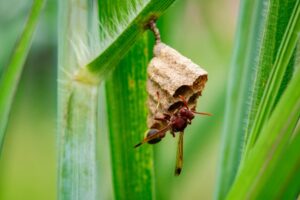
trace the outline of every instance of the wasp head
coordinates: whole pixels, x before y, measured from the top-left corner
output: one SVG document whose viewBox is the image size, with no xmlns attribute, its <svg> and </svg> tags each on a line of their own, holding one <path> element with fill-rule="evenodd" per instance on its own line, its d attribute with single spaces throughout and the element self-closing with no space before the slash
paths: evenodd
<svg viewBox="0 0 300 200">
<path fill-rule="evenodd" d="M 184 118 L 188 119 L 190 122 L 194 117 L 194 116 L 193 112 L 188 109 L 184 107 L 179 110 L 179 115 Z"/>
</svg>

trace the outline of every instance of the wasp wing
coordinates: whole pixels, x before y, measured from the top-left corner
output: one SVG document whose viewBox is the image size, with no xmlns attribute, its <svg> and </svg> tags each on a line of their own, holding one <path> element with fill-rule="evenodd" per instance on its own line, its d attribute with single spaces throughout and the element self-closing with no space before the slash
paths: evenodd
<svg viewBox="0 0 300 200">
<path fill-rule="evenodd" d="M 164 128 L 160 130 L 156 133 L 145 138 L 139 143 L 134 146 L 135 148 L 140 146 L 145 143 L 151 140 L 158 138 L 162 138 L 165 134 L 170 128 L 169 124 L 168 126 L 167 126 Z"/>
<path fill-rule="evenodd" d="M 175 176 L 179 176 L 181 172 L 183 164 L 183 136 L 184 132 L 180 132 L 179 135 L 178 143 L 177 152 L 176 161 L 175 172 Z"/>
</svg>

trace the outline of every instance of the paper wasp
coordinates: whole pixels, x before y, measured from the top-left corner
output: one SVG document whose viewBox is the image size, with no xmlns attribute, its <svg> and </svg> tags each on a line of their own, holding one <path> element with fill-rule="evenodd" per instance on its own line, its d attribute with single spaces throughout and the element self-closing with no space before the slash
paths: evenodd
<svg viewBox="0 0 300 200">
<path fill-rule="evenodd" d="M 184 131 L 188 124 L 191 124 L 191 121 L 195 118 L 195 114 L 211 116 L 211 114 L 202 112 L 197 112 L 194 108 L 190 109 L 187 102 L 183 96 L 179 96 L 181 100 L 182 104 L 182 105 L 178 108 L 171 114 L 164 113 L 162 117 L 155 117 L 155 120 L 161 121 L 167 124 L 167 125 L 159 130 L 157 129 L 151 129 L 147 132 L 147 136 L 139 143 L 134 146 L 138 147 L 146 142 L 150 144 L 155 144 L 160 141 L 161 141 L 162 137 L 163 139 L 169 130 L 173 137 L 175 137 L 175 133 L 179 132 L 179 138 L 178 143 L 176 160 L 175 173 L 176 176 L 180 175 L 182 169 L 183 163 L 183 139 Z"/>
</svg>

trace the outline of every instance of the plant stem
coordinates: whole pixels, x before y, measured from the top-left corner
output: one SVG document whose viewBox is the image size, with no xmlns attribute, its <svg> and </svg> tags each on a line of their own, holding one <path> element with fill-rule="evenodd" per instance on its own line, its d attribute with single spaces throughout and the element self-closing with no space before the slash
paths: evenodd
<svg viewBox="0 0 300 200">
<path fill-rule="evenodd" d="M 97 114 L 98 96 L 98 85 L 89 80 L 83 81 L 76 80 L 76 73 L 91 56 L 96 53 L 93 44 L 99 43 L 98 37 L 97 10 L 97 4 L 92 0 L 80 0 L 78 1 L 69 0 L 65 1 L 59 1 L 59 64 L 58 75 L 59 79 L 58 92 L 58 144 L 59 148 L 58 157 L 58 198 L 63 200 L 68 199 L 72 200 L 81 199 L 97 200 L 97 188 L 96 141 Z"/>
<path fill-rule="evenodd" d="M 60 145 L 59 175 L 59 199 L 96 199 L 97 184 L 96 149 L 96 140 L 97 104 L 98 90 L 97 86 L 93 86 L 75 82 L 69 96 L 66 109 L 64 111 L 64 120 L 62 125 L 64 129 L 60 131 L 60 140 L 59 147 Z"/>
</svg>

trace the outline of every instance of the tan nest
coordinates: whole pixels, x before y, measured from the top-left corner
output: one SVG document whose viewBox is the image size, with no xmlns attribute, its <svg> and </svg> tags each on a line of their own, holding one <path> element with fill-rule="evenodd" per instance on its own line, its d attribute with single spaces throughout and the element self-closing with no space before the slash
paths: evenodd
<svg viewBox="0 0 300 200">
<path fill-rule="evenodd" d="M 157 43 L 154 47 L 154 56 L 148 66 L 148 79 L 147 83 L 149 115 L 148 116 L 148 128 L 155 128 L 159 129 L 166 125 L 161 122 L 154 119 L 155 116 L 159 117 L 166 113 L 171 114 L 179 107 L 183 104 L 181 98 L 180 100 L 179 95 L 183 96 L 187 101 L 190 108 L 194 108 L 196 106 L 197 100 L 205 86 L 207 79 L 207 72 L 187 58 L 172 48 L 163 43 Z M 158 107 L 158 101 L 160 102 Z M 158 98 L 157 92 L 159 96 Z"/>
</svg>

